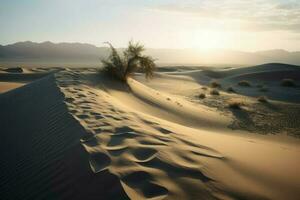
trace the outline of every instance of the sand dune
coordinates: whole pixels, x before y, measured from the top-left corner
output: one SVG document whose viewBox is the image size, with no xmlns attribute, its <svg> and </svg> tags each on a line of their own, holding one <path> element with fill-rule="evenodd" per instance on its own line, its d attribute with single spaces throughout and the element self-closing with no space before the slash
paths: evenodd
<svg viewBox="0 0 300 200">
<path fill-rule="evenodd" d="M 0 95 L 0 115 L 1 129 L 7 134 L 2 134 L 1 157 L 5 162 L 0 165 L 1 177 L 1 199 L 27 199 L 48 197 L 56 199 L 123 199 L 127 198 L 134 199 L 296 199 L 300 196 L 299 175 L 300 160 L 299 156 L 300 148 L 298 139 L 277 141 L 238 130 L 233 130 L 228 127 L 234 119 L 212 107 L 191 101 L 188 94 L 195 94 L 202 86 L 196 79 L 198 75 L 205 77 L 204 82 L 208 83 L 213 79 L 202 72 L 160 73 L 149 83 L 138 75 L 125 86 L 101 74 L 95 69 L 89 69 L 64 69 L 51 73 L 24 86 Z M 22 177 L 18 181 L 15 177 Z"/>
<path fill-rule="evenodd" d="M 271 99 L 290 102 L 300 103 L 300 87 L 290 88 L 280 86 L 282 79 L 293 79 L 298 87 L 300 84 L 300 66 L 284 65 L 275 64 L 273 65 L 263 65 L 256 67 L 251 67 L 244 71 L 243 70 L 239 73 L 232 69 L 232 75 L 226 77 L 220 81 L 225 88 L 234 85 L 240 81 L 246 80 L 250 83 L 252 87 L 247 89 L 243 87 L 235 87 L 238 92 L 244 95 L 254 96 L 265 95 L 271 98 Z M 266 91 L 256 87 L 261 86 L 267 90 Z"/>
<path fill-rule="evenodd" d="M 260 95 L 267 96 L 273 100 L 277 100 L 298 103 L 300 102 L 300 87 L 289 88 L 287 87 L 282 87 L 280 84 L 283 79 L 292 79 L 295 81 L 296 85 L 300 86 L 300 68 L 299 66 L 276 63 L 271 63 L 262 65 L 229 69 L 213 69 L 215 70 L 206 69 L 183 71 L 167 72 L 162 75 L 165 77 L 175 75 L 176 78 L 180 77 L 181 80 L 188 78 L 199 84 L 209 86 L 211 82 L 215 81 L 220 83 L 222 87 L 218 89 L 226 91 L 228 87 L 233 87 L 236 92 L 243 95 L 255 97 L 262 96 Z M 240 87 L 238 84 L 239 82 L 244 80 L 250 83 L 251 87 Z M 191 87 L 188 86 L 187 89 L 191 91 Z M 170 82 L 168 77 L 167 81 Z M 265 89 L 260 89 L 263 87 Z"/>
<path fill-rule="evenodd" d="M 25 84 L 13 82 L 2 82 L 1 80 L 0 85 L 0 93 L 3 93 L 8 91 L 19 87 Z"/>
<path fill-rule="evenodd" d="M 88 156 L 80 143 L 80 138 L 87 134 L 85 131 L 72 117 L 68 112 L 66 105 L 63 103 L 64 97 L 56 85 L 53 75 L 50 75 L 9 92 L 0 95 L 0 104 L 1 110 L 0 114 L 1 136 L 0 156 L 2 161 L 0 167 L 0 199 L 99 199 L 121 198 L 125 200 L 127 196 L 124 192 L 118 179 L 108 171 L 95 175 L 90 169 L 88 162 Z M 104 194 L 99 190 L 106 191 Z"/>
</svg>

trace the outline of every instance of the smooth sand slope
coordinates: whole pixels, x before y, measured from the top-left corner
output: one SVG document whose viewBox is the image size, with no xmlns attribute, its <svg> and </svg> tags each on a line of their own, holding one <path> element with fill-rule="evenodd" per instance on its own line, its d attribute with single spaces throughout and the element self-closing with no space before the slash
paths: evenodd
<svg viewBox="0 0 300 200">
<path fill-rule="evenodd" d="M 298 171 L 300 164 L 300 151 L 299 140 L 295 138 L 280 142 L 243 131 L 232 130 L 229 126 L 234 120 L 231 115 L 226 115 L 215 108 L 186 98 L 188 94 L 199 90 L 202 86 L 195 78 L 199 73 L 206 82 L 211 78 L 200 71 L 175 74 L 158 74 L 156 79 L 148 82 L 139 77 L 129 80 L 129 87 L 100 74 L 94 69 L 64 69 L 16 89 L 0 95 L 0 108 L 5 111 L 0 113 L 1 130 L 5 130 L 1 147 L 1 156 L 5 161 L 1 166 L 1 191 L 6 191 L 1 194 L 6 199 L 30 199 L 46 197 L 62 199 L 78 198 L 85 199 L 124 199 L 128 197 L 132 199 L 297 199 L 300 195 L 300 175 Z M 23 177 L 18 181 L 17 176 Z"/>
</svg>

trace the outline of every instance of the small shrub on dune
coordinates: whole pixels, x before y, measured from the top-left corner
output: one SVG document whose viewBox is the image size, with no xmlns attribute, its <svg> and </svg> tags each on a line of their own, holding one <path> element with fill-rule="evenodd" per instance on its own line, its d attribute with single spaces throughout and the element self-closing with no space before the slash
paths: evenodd
<svg viewBox="0 0 300 200">
<path fill-rule="evenodd" d="M 227 88 L 227 91 L 233 93 L 235 93 L 235 89 L 234 91 L 233 86 L 232 88 L 231 86 Z"/>
<path fill-rule="evenodd" d="M 265 96 L 261 96 L 257 98 L 258 101 L 263 103 L 267 103 L 268 101 L 267 97 Z"/>
<path fill-rule="evenodd" d="M 213 95 L 220 95 L 219 91 L 215 89 L 214 89 L 210 91 L 210 94 Z"/>
<path fill-rule="evenodd" d="M 210 84 L 211 87 L 214 88 L 221 88 L 221 84 L 216 81 L 212 81 Z"/>
<path fill-rule="evenodd" d="M 200 89 L 204 90 L 207 90 L 207 87 L 203 87 Z"/>
<path fill-rule="evenodd" d="M 244 104 L 244 103 L 238 100 L 233 100 L 228 103 L 228 107 L 232 109 L 241 109 L 241 106 L 245 105 Z"/>
<path fill-rule="evenodd" d="M 102 71 L 107 72 L 113 76 L 114 77 L 120 80 L 120 81 L 127 82 L 127 78 L 137 71 L 141 71 L 145 73 L 146 78 L 152 78 L 154 73 L 155 68 L 156 66 L 152 57 L 148 56 L 142 55 L 142 53 L 145 49 L 144 46 L 138 43 L 134 43 L 130 41 L 127 48 L 123 51 L 123 55 L 119 55 L 119 54 L 115 48 L 108 41 L 107 43 L 109 46 L 111 50 L 111 54 L 107 60 L 101 60 L 103 67 Z"/>
<path fill-rule="evenodd" d="M 240 86 L 247 87 L 251 87 L 251 85 L 249 81 L 243 80 L 239 82 L 238 85 Z"/>
<path fill-rule="evenodd" d="M 296 85 L 295 81 L 292 79 L 283 79 L 281 82 L 281 86 L 288 87 L 295 87 Z"/>
<path fill-rule="evenodd" d="M 206 95 L 203 93 L 202 92 L 199 96 L 200 99 L 202 99 L 206 98 Z"/>
</svg>

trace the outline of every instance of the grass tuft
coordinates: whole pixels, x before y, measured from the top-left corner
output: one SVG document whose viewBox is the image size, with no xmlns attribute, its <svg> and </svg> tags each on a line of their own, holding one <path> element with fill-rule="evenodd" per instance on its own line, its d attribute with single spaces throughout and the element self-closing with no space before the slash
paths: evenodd
<svg viewBox="0 0 300 200">
<path fill-rule="evenodd" d="M 295 87 L 296 85 L 295 81 L 292 79 L 282 79 L 281 82 L 281 86 L 288 87 Z"/>
<path fill-rule="evenodd" d="M 216 89 L 214 89 L 210 91 L 210 94 L 213 95 L 220 95 L 219 91 Z"/>
<path fill-rule="evenodd" d="M 240 86 L 247 87 L 251 87 L 251 85 L 249 81 L 243 80 L 239 82 L 238 85 Z"/>
<path fill-rule="evenodd" d="M 241 109 L 241 106 L 245 105 L 244 104 L 242 101 L 238 100 L 233 100 L 228 103 L 228 107 L 232 109 Z"/>
<path fill-rule="evenodd" d="M 199 94 L 199 98 L 202 99 L 206 98 L 206 95 L 204 93 L 200 93 L 202 94 Z"/>
<path fill-rule="evenodd" d="M 259 102 L 266 103 L 268 102 L 268 98 L 265 96 L 259 96 L 257 99 Z"/>
<path fill-rule="evenodd" d="M 211 87 L 214 88 L 221 88 L 221 84 L 216 81 L 212 81 L 210 84 Z"/>
<path fill-rule="evenodd" d="M 230 87 L 227 88 L 227 91 L 233 93 L 237 92 L 233 89 L 234 88 L 230 86 Z"/>
</svg>

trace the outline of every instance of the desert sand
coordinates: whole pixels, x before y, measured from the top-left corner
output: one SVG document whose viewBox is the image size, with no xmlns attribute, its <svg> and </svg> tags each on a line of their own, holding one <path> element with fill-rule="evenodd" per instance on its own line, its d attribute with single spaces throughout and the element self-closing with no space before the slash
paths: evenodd
<svg viewBox="0 0 300 200">
<path fill-rule="evenodd" d="M 290 66 L 273 64 L 244 68 L 232 69 L 190 69 L 174 68 L 157 72 L 153 80 L 145 80 L 141 74 L 136 74 L 125 85 L 99 72 L 97 68 L 26 69 L 14 71 L 0 70 L 0 128 L 1 132 L 0 199 L 292 199 L 300 199 L 300 142 L 299 138 L 300 84 L 300 71 L 298 66 Z M 279 82 L 283 78 L 294 78 L 297 87 L 282 87 Z M 217 81 L 221 86 L 217 88 L 220 95 L 211 95 L 211 81 Z M 229 102 L 235 100 L 243 103 L 239 109 L 228 108 Z M 264 103 L 258 102 L 256 98 L 261 95 L 268 96 L 268 102 Z M 250 81 L 251 87 L 238 86 L 240 80 Z M 260 91 L 256 84 L 261 84 L 269 90 Z M 229 86 L 234 87 L 235 93 L 226 91 Z M 207 96 L 202 99 L 198 98 L 201 93 Z"/>
</svg>

